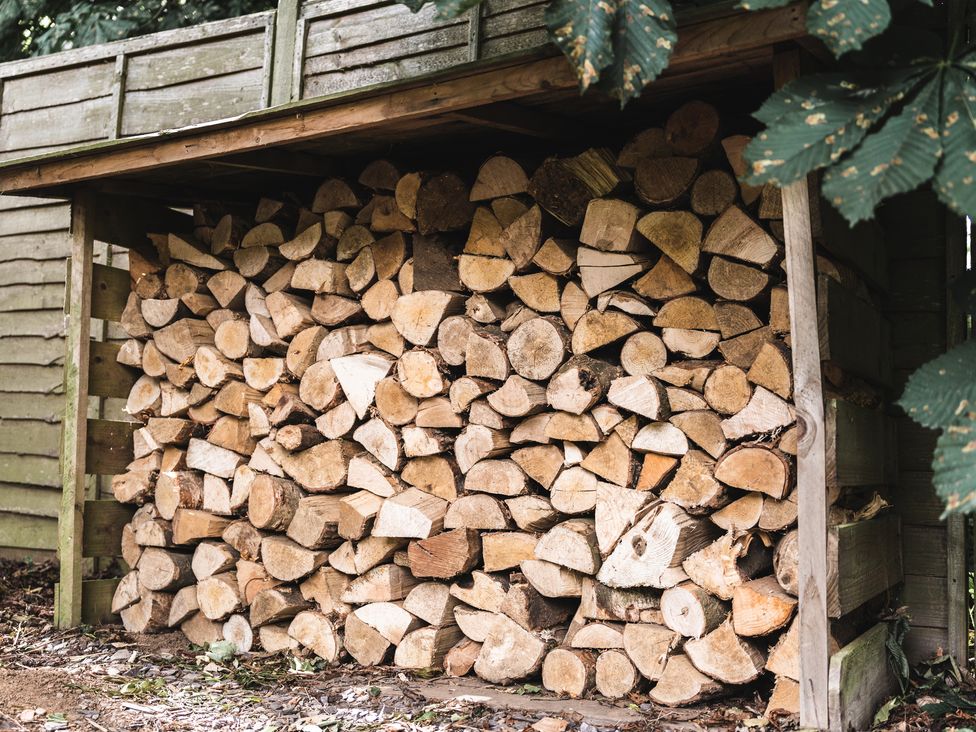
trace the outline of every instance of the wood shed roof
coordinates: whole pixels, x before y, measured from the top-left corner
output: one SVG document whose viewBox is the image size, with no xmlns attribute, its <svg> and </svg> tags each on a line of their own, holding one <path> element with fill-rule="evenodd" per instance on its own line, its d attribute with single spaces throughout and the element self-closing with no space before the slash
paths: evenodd
<svg viewBox="0 0 976 732">
<path fill-rule="evenodd" d="M 99 143 L 0 164 L 0 193 L 68 198 L 80 183 L 113 193 L 145 196 L 175 205 L 193 200 L 249 198 L 257 187 L 265 190 L 279 178 L 291 185 L 304 176 L 311 185 L 329 174 L 339 158 L 396 154 L 423 163 L 430 150 L 463 156 L 497 146 L 500 135 L 531 143 L 532 139 L 583 140 L 598 126 L 601 135 L 631 132 L 654 123 L 654 109 L 663 99 L 705 93 L 752 111 L 771 89 L 773 53 L 781 44 L 805 40 L 805 7 L 801 4 L 767 11 L 744 13 L 684 25 L 668 71 L 623 112 L 616 112 L 616 101 L 592 92 L 580 98 L 574 72 L 561 56 L 545 55 L 467 64 L 405 83 L 384 84 L 350 93 L 305 100 L 198 126 Z M 497 132 L 486 142 L 485 130 Z"/>
</svg>

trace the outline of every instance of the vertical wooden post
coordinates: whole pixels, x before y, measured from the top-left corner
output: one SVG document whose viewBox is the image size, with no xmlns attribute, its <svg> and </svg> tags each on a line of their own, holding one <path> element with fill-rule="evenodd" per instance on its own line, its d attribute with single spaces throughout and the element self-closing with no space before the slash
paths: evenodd
<svg viewBox="0 0 976 732">
<path fill-rule="evenodd" d="M 123 52 L 116 56 L 113 80 L 112 99 L 109 128 L 109 139 L 115 139 L 121 137 L 127 67 L 127 55 Z"/>
<path fill-rule="evenodd" d="M 83 189 L 76 194 L 72 203 L 71 224 L 72 245 L 70 267 L 64 375 L 65 408 L 62 425 L 61 462 L 62 494 L 58 529 L 59 533 L 58 552 L 60 563 L 60 584 L 55 611 L 55 624 L 61 628 L 73 627 L 81 623 L 82 589 L 82 543 L 84 502 L 86 497 L 86 466 L 85 462 L 87 437 L 89 358 L 93 240 L 94 193 Z"/>
<path fill-rule="evenodd" d="M 782 189 L 782 195 L 794 378 L 794 396 L 799 434 L 797 449 L 797 488 L 799 547 L 800 720 L 801 727 L 821 730 L 828 727 L 829 625 L 827 615 L 827 525 L 824 409 L 818 329 L 814 251 L 810 209 L 810 192 L 807 180 L 800 180 Z M 799 50 L 776 54 L 774 69 L 776 87 L 783 86 L 799 74 Z"/>
<path fill-rule="evenodd" d="M 272 107 L 292 101 L 293 91 L 293 70 L 298 22 L 298 18 L 301 0 L 279 0 L 275 20 L 270 102 Z"/>
<path fill-rule="evenodd" d="M 965 667 L 969 656 L 966 518 L 960 515 L 951 515 L 947 521 L 947 589 L 948 653 L 954 657 L 961 667 Z M 966 223 L 963 217 L 947 209 L 946 214 L 946 286 L 966 270 Z M 965 314 L 957 303 L 954 294 L 946 289 L 946 345 L 948 351 L 967 339 Z"/>
</svg>

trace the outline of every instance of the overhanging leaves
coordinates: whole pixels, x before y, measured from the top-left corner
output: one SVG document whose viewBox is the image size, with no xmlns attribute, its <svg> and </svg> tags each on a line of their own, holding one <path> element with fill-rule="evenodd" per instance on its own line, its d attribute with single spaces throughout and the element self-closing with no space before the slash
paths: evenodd
<svg viewBox="0 0 976 732">
<path fill-rule="evenodd" d="M 605 69 L 599 85 L 619 99 L 622 108 L 630 100 L 639 96 L 644 87 L 666 68 L 677 39 L 672 8 L 666 0 L 619 0 L 619 6 L 615 15 L 613 33 L 613 62 Z"/>
<path fill-rule="evenodd" d="M 944 428 L 967 411 L 976 409 L 976 339 L 965 342 L 919 368 L 910 376 L 902 396 L 898 403 L 912 419 L 924 427 L 933 428 Z"/>
<path fill-rule="evenodd" d="M 954 423 L 946 428 L 938 439 L 933 462 L 934 475 L 933 480 L 937 493 L 946 503 L 945 515 L 956 513 L 970 513 L 976 510 L 976 412 L 968 411 L 958 417 Z"/>
<path fill-rule="evenodd" d="M 850 51 L 860 49 L 864 42 L 884 31 L 891 21 L 891 11 L 887 0 L 821 0 L 810 5 L 807 17 L 807 28 L 809 32 L 822 40 L 836 57 Z"/>
<path fill-rule="evenodd" d="M 614 57 L 611 41 L 614 17 L 616 13 L 616 0 L 551 0 L 545 11 L 545 20 L 552 39 L 574 65 L 582 92 L 599 80 L 601 71 L 613 61 Z"/>
<path fill-rule="evenodd" d="M 880 75 L 873 79 L 860 80 L 850 74 L 836 74 L 802 77 L 773 94 L 754 116 L 768 126 L 746 147 L 745 156 L 751 165 L 752 173 L 749 182 L 753 184 L 772 183 L 781 187 L 793 182 L 810 172 L 833 164 L 859 144 L 873 125 L 918 84 L 923 73 L 913 70 Z"/>
<path fill-rule="evenodd" d="M 972 216 L 976 211 L 976 82 L 968 69 L 961 65 L 947 70 L 943 96 L 943 111 L 941 137 L 944 157 L 936 178 L 936 185 L 940 198 L 956 212 Z"/>
<path fill-rule="evenodd" d="M 871 135 L 841 165 L 835 166 L 826 173 L 823 183 L 823 193 L 851 224 L 871 218 L 878 203 L 885 198 L 900 193 L 911 191 L 931 178 L 941 153 L 939 134 L 939 114 L 943 75 L 939 72 L 923 86 L 899 113 L 891 116 L 877 134 Z"/>
</svg>

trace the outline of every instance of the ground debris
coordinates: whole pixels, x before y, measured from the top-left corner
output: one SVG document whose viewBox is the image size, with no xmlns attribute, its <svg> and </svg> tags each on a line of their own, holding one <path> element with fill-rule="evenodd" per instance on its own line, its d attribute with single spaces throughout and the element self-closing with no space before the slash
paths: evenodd
<svg viewBox="0 0 976 732">
<path fill-rule="evenodd" d="M 119 626 L 85 627 L 63 631 L 53 627 L 53 586 L 58 573 L 53 563 L 24 564 L 0 560 L 0 731 L 139 730 L 166 732 L 181 730 L 237 730 L 255 732 L 437 732 L 472 730 L 531 732 L 647 732 L 733 731 L 761 715 L 754 698 L 736 698 L 692 709 L 666 709 L 649 703 L 643 694 L 615 705 L 605 701 L 561 699 L 536 687 L 492 687 L 472 678 L 448 679 L 436 673 L 409 674 L 395 667 L 326 666 L 316 658 L 255 653 L 226 659 L 189 644 L 181 632 L 132 637 Z M 791 729 L 787 723 L 769 729 Z"/>
</svg>

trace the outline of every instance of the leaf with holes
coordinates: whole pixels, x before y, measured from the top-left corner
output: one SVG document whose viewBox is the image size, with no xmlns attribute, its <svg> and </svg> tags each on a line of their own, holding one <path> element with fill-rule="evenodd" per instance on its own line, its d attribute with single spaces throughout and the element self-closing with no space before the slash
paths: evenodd
<svg viewBox="0 0 976 732">
<path fill-rule="evenodd" d="M 797 79 L 772 95 L 754 116 L 767 125 L 767 129 L 755 137 L 745 150 L 745 156 L 751 167 L 752 174 L 748 182 L 755 185 L 766 183 L 785 186 L 813 171 L 835 163 L 859 144 L 870 130 L 893 106 L 907 95 L 932 72 L 928 67 L 922 69 L 896 70 L 859 75 L 841 74 L 816 75 Z"/>
<path fill-rule="evenodd" d="M 826 197 L 844 216 L 851 224 L 872 218 L 875 207 L 885 198 L 917 188 L 932 177 L 941 152 L 940 138 L 938 129 L 942 74 L 938 71 L 898 113 L 891 116 L 878 131 L 868 135 L 860 146 L 840 163 L 830 168 L 824 176 L 823 191 Z"/>
<path fill-rule="evenodd" d="M 902 396 L 898 403 L 914 421 L 924 427 L 933 428 L 944 428 L 955 420 L 958 416 L 976 408 L 976 339 L 965 342 L 917 369 L 909 378 Z"/>
<path fill-rule="evenodd" d="M 667 0 L 619 0 L 613 26 L 613 61 L 603 72 L 599 84 L 608 94 L 619 99 L 622 109 L 630 99 L 638 97 L 645 86 L 660 75 L 667 66 L 677 40 L 673 11 Z"/>
<path fill-rule="evenodd" d="M 943 97 L 942 142 L 944 153 L 941 164 L 936 176 L 936 187 L 941 199 L 958 213 L 976 217 L 976 81 L 968 70 L 960 66 L 954 66 L 946 71 L 945 89 Z"/>
<path fill-rule="evenodd" d="M 601 72 L 613 61 L 612 32 L 616 7 L 616 0 L 552 0 L 545 10 L 545 21 L 552 39 L 574 65 L 582 92 L 599 80 Z"/>
<path fill-rule="evenodd" d="M 966 411 L 944 430 L 938 439 L 933 460 L 933 481 L 937 494 L 947 503 L 943 516 L 956 513 L 970 513 L 976 510 L 976 412 Z"/>
<path fill-rule="evenodd" d="M 866 41 L 884 31 L 891 21 L 891 10 L 886 0 L 820 0 L 810 5 L 807 16 L 807 30 L 824 42 L 836 57 L 861 48 Z"/>
</svg>

